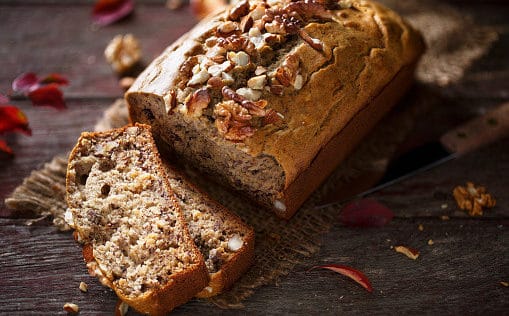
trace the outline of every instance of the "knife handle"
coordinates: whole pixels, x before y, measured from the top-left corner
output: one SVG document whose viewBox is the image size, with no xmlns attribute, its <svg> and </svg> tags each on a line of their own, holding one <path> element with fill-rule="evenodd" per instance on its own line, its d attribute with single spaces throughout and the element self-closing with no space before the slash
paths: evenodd
<svg viewBox="0 0 509 316">
<path fill-rule="evenodd" d="M 485 114 L 479 117 L 477 117 L 451 130 L 441 136 L 440 141 L 444 147 L 452 153 L 460 155 L 464 154 L 482 146 L 490 143 L 509 135 L 509 102 L 506 102 L 499 105 Z"/>
</svg>

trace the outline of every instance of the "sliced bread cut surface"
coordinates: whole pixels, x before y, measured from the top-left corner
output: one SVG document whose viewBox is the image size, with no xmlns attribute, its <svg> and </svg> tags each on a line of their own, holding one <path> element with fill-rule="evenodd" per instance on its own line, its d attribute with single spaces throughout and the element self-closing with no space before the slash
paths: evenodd
<svg viewBox="0 0 509 316">
<path fill-rule="evenodd" d="M 208 273 L 202 256 L 190 236 L 182 214 L 171 190 L 149 127 L 145 125 L 136 125 L 100 133 L 83 133 L 69 158 L 67 177 L 67 200 L 69 208 L 65 218 L 75 229 L 78 240 L 84 244 L 84 255 L 90 273 L 96 275 L 104 285 L 111 287 L 121 299 L 140 312 L 153 315 L 165 314 L 177 306 L 186 302 L 208 285 Z"/>
<path fill-rule="evenodd" d="M 213 200 L 194 186 L 178 171 L 168 164 L 164 164 L 171 187 L 183 212 L 190 233 L 195 243 L 203 255 L 210 277 L 209 285 L 196 296 L 201 297 L 208 297 L 215 296 L 231 286 L 250 266 L 254 257 L 254 231 L 237 216 L 218 203 Z"/>
</svg>

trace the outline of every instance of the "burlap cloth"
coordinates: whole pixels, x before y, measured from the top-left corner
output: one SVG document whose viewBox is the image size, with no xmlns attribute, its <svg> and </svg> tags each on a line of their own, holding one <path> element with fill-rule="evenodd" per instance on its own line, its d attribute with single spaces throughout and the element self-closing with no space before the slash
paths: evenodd
<svg viewBox="0 0 509 316">
<path fill-rule="evenodd" d="M 440 89 L 461 79 L 465 70 L 478 58 L 486 52 L 493 41 L 497 39 L 497 34 L 489 28 L 476 25 L 469 17 L 446 5 L 426 0 L 386 0 L 381 1 L 404 16 L 425 36 L 428 47 L 427 53 L 423 58 L 417 73 L 418 83 L 409 94 L 374 130 L 358 148 L 311 197 L 291 221 L 283 221 L 215 185 L 203 186 L 211 195 L 230 209 L 236 212 L 249 224 L 253 226 L 256 232 L 255 262 L 251 269 L 237 282 L 231 290 L 211 300 L 220 307 L 229 308 L 242 307 L 241 301 L 253 293 L 257 287 L 274 282 L 280 277 L 289 273 L 294 266 L 319 250 L 321 237 L 330 227 L 340 210 L 340 205 L 333 206 L 319 210 L 313 209 L 316 202 L 332 188 L 345 183 L 357 174 L 370 170 L 379 170 L 384 168 L 388 160 L 401 142 L 412 128 L 414 122 L 432 107 L 440 102 Z M 57 228 L 64 231 L 70 229 L 63 220 L 63 214 L 66 206 L 64 201 L 66 160 L 65 155 L 48 163 L 40 170 L 34 171 L 6 200 L 6 205 L 13 210 L 22 212 L 31 211 L 43 217 L 51 217 Z M 102 130 L 127 124 L 127 112 L 123 100 L 118 100 L 105 112 L 95 129 Z"/>
</svg>

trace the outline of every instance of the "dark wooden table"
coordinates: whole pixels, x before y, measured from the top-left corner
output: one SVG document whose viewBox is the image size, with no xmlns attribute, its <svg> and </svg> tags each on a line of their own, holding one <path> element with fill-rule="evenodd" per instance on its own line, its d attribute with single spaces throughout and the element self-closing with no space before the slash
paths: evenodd
<svg viewBox="0 0 509 316">
<path fill-rule="evenodd" d="M 204 301 L 194 300 L 178 308 L 175 314 L 244 314 L 336 314 L 345 312 L 355 314 L 462 314 L 509 314 L 509 287 L 502 286 L 501 281 L 509 282 L 509 138 L 496 143 L 371 195 L 390 207 L 397 217 L 386 227 L 375 229 L 356 229 L 344 227 L 338 221 L 323 238 L 323 246 L 320 252 L 295 268 L 288 276 L 281 278 L 277 284 L 263 287 L 245 301 L 245 309 L 224 311 Z M 81 308 L 81 314 L 112 314 L 116 300 L 115 296 L 87 274 L 77 245 L 68 233 L 60 233 L 47 221 L 28 227 L 23 224 L 26 219 L 14 218 L 5 207 L 3 200 L 32 171 L 58 154 L 66 152 L 72 147 L 81 131 L 90 130 L 107 105 L 123 93 L 102 54 L 106 44 L 115 34 L 131 32 L 141 39 L 145 61 L 149 61 L 161 52 L 163 48 L 196 23 L 187 9 L 175 12 L 164 8 L 164 1 L 138 1 L 134 16 L 119 23 L 100 29 L 92 27 L 90 18 L 91 2 L 43 1 L 0 1 L 0 92 L 7 93 L 13 78 L 22 72 L 31 71 L 40 74 L 59 72 L 68 76 L 72 84 L 64 90 L 68 109 L 60 112 L 50 108 L 35 108 L 25 99 L 12 100 L 28 115 L 33 132 L 31 137 L 20 135 L 8 136 L 7 140 L 17 154 L 14 159 L 0 161 L 0 314 L 63 314 L 62 306 L 66 302 L 76 302 Z M 417 125 L 414 137 L 437 135 L 458 123 L 509 98 L 509 8 L 501 1 L 449 1 L 450 4 L 471 15 L 479 24 L 493 26 L 500 35 L 488 53 L 470 67 L 462 81 L 439 93 L 455 106 L 436 107 Z M 470 217 L 458 209 L 451 195 L 452 188 L 467 181 L 485 185 L 497 200 L 497 206 L 480 217 Z M 306 273 L 307 267 L 324 263 L 340 263 L 359 268 L 369 276 L 375 289 L 371 295 L 345 278 L 327 271 Z M 421 254 L 417 260 L 411 260 L 391 249 L 395 244 L 404 244 L 420 250 Z M 81 280 L 89 284 L 89 293 L 81 293 L 77 288 Z M 442 215 L 450 216 L 449 220 L 440 219 Z M 429 238 L 435 242 L 428 246 Z"/>
</svg>

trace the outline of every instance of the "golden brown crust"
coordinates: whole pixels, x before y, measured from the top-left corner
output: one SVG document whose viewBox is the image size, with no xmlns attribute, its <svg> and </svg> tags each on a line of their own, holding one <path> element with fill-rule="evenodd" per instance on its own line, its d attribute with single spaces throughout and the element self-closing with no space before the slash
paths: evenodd
<svg viewBox="0 0 509 316">
<path fill-rule="evenodd" d="M 282 198 L 286 206 L 286 210 L 278 215 L 283 218 L 288 219 L 296 212 L 298 208 L 312 192 L 312 190 L 320 185 L 335 168 L 355 147 L 355 146 L 369 131 L 365 126 L 373 125 L 390 109 L 383 104 L 392 104 L 397 102 L 412 83 L 415 65 L 410 65 L 403 68 L 377 96 L 358 113 L 354 116 L 350 122 L 330 140 L 315 157 L 309 168 L 300 174 L 297 178 L 283 193 Z M 350 140 L 350 142 L 343 142 L 345 138 Z"/>
<path fill-rule="evenodd" d="M 123 290 L 116 285 L 107 275 L 112 275 L 106 271 L 102 271 L 99 263 L 93 254 L 93 245 L 85 241 L 83 247 L 83 255 L 90 274 L 98 277 L 102 284 L 113 289 L 120 299 L 124 301 L 135 309 L 144 314 L 157 315 L 164 315 L 176 307 L 188 301 L 208 283 L 208 273 L 202 256 L 194 243 L 190 237 L 182 214 L 177 203 L 174 198 L 167 178 L 161 176 L 162 182 L 169 197 L 168 201 L 177 212 L 177 216 L 182 237 L 182 241 L 186 246 L 186 250 L 194 257 L 196 262 L 190 265 L 181 271 L 172 274 L 169 280 L 164 286 L 147 291 L 141 295 L 133 297 L 134 296 L 125 295 Z M 83 133 L 77 144 L 73 149 L 69 157 L 69 161 L 73 160 L 77 153 L 81 148 L 80 140 L 84 138 L 93 138 L 108 135 L 109 131 L 105 132 Z M 165 172 L 156 146 L 153 140 L 148 145 L 157 162 L 157 169 L 162 176 Z M 69 188 L 74 178 L 74 174 L 70 169 L 71 165 L 69 163 L 66 180 L 66 186 Z M 149 125 L 136 124 L 135 126 L 151 129 Z M 67 200 L 70 207 L 73 203 L 70 198 L 68 189 Z M 75 227 L 79 242 L 80 227 Z M 122 132 L 132 126 L 128 126 L 116 130 Z"/>
<path fill-rule="evenodd" d="M 286 90 L 282 96 L 268 94 L 268 107 L 283 115 L 283 125 L 268 124 L 257 129 L 254 134 L 236 145 L 239 151 L 246 152 L 254 157 L 273 156 L 284 172 L 284 182 L 279 198 L 287 200 L 286 211 L 275 212 L 288 219 L 323 179 L 321 175 L 309 184 L 306 190 L 297 190 L 299 184 L 294 184 L 309 167 L 320 152 L 328 152 L 326 148 L 333 138 L 337 136 L 350 124 L 357 124 L 362 135 L 373 126 L 381 116 L 366 114 L 366 123 L 351 120 L 381 94 L 391 80 L 406 67 L 412 68 L 424 50 L 423 38 L 397 14 L 373 1 L 365 0 L 353 0 L 350 8 L 332 11 L 332 19 L 324 23 L 309 23 L 303 29 L 311 37 L 320 41 L 323 48 L 321 52 L 302 40 L 289 51 L 300 58 L 300 74 L 307 79 L 300 90 Z M 202 37 L 219 24 L 221 13 L 204 21 L 175 44 L 171 46 L 144 71 L 126 94 L 131 117 L 135 121 L 140 119 L 140 104 L 136 104 L 142 95 L 155 106 L 154 120 L 150 123 L 155 126 L 157 133 L 165 134 L 165 121 L 168 115 L 165 99 L 176 81 L 182 58 L 198 46 Z M 360 139 L 344 137 L 346 152 L 337 152 L 333 154 L 343 157 Z M 393 106 L 398 98 L 392 98 L 386 103 L 376 103 L 381 109 L 375 109 L 384 113 Z M 335 163 L 331 168 L 322 166 L 323 173 L 330 172 L 342 159 L 330 159 Z M 287 194 L 291 191 L 298 191 L 301 195 Z M 397 91 L 404 87 L 390 86 Z M 292 201 L 288 196 L 299 196 Z"/>
</svg>

